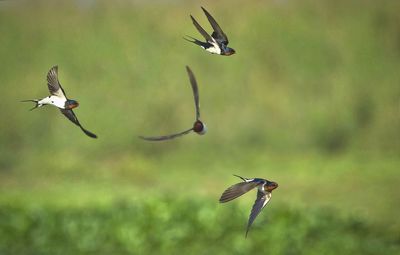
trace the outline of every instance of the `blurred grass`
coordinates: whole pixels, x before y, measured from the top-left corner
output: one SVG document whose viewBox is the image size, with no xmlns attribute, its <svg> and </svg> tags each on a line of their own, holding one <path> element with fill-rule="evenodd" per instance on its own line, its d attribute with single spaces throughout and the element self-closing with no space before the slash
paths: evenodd
<svg viewBox="0 0 400 255">
<path fill-rule="evenodd" d="M 318 241 L 318 247 L 308 247 L 308 238 L 298 238 L 306 254 L 318 253 L 330 254 L 342 247 L 349 247 L 346 254 L 362 254 L 382 249 L 390 255 L 392 243 L 397 250 L 400 223 L 398 219 L 400 148 L 400 29 L 399 3 L 392 1 L 301 1 L 199 1 L 111 2 L 103 1 L 24 1 L 0 2 L 0 75 L 1 79 L 0 146 L 0 212 L 17 225 L 2 221 L 1 253 L 20 254 L 56 253 L 57 248 L 71 254 L 112 251 L 126 253 L 131 251 L 117 248 L 118 235 L 106 226 L 102 237 L 93 232 L 80 238 L 95 239 L 88 249 L 75 246 L 69 250 L 58 241 L 74 237 L 68 232 L 56 235 L 39 220 L 31 219 L 39 209 L 56 227 L 67 216 L 66 224 L 88 224 L 112 217 L 116 201 L 126 201 L 128 208 L 124 210 L 116 229 L 123 228 L 122 221 L 131 227 L 138 221 L 127 216 L 134 211 L 141 217 L 148 211 L 134 208 L 159 203 L 172 204 L 163 208 L 170 213 L 182 208 L 181 221 L 190 223 L 190 207 L 214 211 L 220 192 L 237 181 L 231 174 L 264 177 L 278 182 L 280 186 L 274 193 L 273 202 L 258 219 L 259 232 L 244 241 L 241 236 L 255 194 L 237 201 L 237 207 L 229 207 L 229 213 L 243 212 L 228 222 L 225 212 L 218 220 L 209 218 L 216 226 L 222 220 L 226 233 L 235 228 L 233 235 L 197 229 L 199 242 L 171 243 L 194 253 L 210 241 L 203 233 L 211 233 L 224 247 L 208 249 L 219 254 L 241 253 L 242 249 L 252 250 L 265 241 L 278 254 L 300 253 L 287 239 L 304 219 L 316 220 L 314 227 L 328 239 Z M 60 80 L 69 96 L 81 102 L 75 112 L 84 126 L 100 136 L 96 142 L 88 138 L 51 107 L 28 112 L 30 106 L 17 101 L 47 95 L 45 76 L 49 67 L 59 64 Z M 180 38 L 186 34 L 200 38 L 187 15 L 192 14 L 209 31 L 209 27 L 199 5 L 205 6 L 216 18 L 229 37 L 231 45 L 238 53 L 228 58 L 209 55 Z M 206 136 L 193 135 L 165 143 L 144 143 L 136 135 L 164 134 L 188 128 L 192 124 L 194 113 L 191 91 L 184 65 L 192 67 L 199 83 L 202 118 L 210 129 Z M 171 222 L 152 231 L 160 238 L 170 238 L 163 228 L 168 226 L 179 233 L 180 225 L 174 218 Z M 41 229 L 41 241 L 24 242 L 36 225 Z M 353 220 L 365 226 L 362 233 L 344 227 Z M 149 241 L 140 254 L 153 253 L 150 247 L 155 245 L 148 233 L 142 238 Z M 298 214 L 300 218 L 288 227 L 280 227 L 291 222 L 282 218 Z M 103 236 L 112 236 L 116 243 L 101 245 Z M 158 251 L 166 253 L 177 253 L 169 246 Z M 270 242 L 269 231 L 282 238 Z M 328 233 L 330 227 L 337 228 L 338 237 Z M 121 247 L 137 247 L 128 239 Z M 139 238 L 140 227 L 129 234 Z M 3 238 L 8 231 L 15 233 L 14 238 Z M 33 223 L 26 228 L 21 227 L 26 220 Z M 267 218 L 272 230 L 262 225 Z M 196 231 L 183 234 L 183 241 Z M 231 236 L 238 244 L 227 242 Z M 182 202 L 173 203 L 171 196 Z M 360 244 L 368 244 L 368 252 Z"/>
<path fill-rule="evenodd" d="M 159 197 L 133 203 L 119 202 L 110 207 L 103 208 L 59 209 L 40 207 L 0 207 L 0 252 L 14 254 L 161 254 L 248 254 L 257 253 L 288 254 L 362 254 L 394 254 L 400 251 L 400 239 L 387 231 L 387 230 L 369 225 L 356 218 L 344 217 L 323 209 L 317 210 L 299 211 L 284 207 L 269 211 L 267 219 L 259 220 L 250 232 L 248 238 L 244 238 L 243 210 L 236 206 L 219 206 L 207 200 L 179 200 Z M 10 247 L 14 240 L 20 241 Z"/>
</svg>

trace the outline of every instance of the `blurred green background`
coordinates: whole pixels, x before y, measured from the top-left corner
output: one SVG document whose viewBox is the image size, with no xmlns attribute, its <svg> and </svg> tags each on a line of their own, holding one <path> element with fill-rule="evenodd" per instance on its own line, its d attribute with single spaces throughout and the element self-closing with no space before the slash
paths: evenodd
<svg viewBox="0 0 400 255">
<path fill-rule="evenodd" d="M 0 120 L 0 254 L 247 254 L 253 252 L 270 254 L 400 254 L 399 191 L 400 173 L 400 1 L 376 1 L 307 1 L 276 0 L 272 1 L 94 1 L 0 1 L 0 90 L 2 94 Z M 240 181 L 231 174 L 269 179 L 280 183 L 271 201 L 254 223 L 248 238 L 244 238 L 248 215 L 255 198 L 255 191 L 227 204 L 218 204 L 218 198 L 226 187 Z M 80 107 L 74 110 L 82 124 L 100 137 L 96 140 L 90 139 L 51 106 L 29 112 L 30 105 L 18 101 L 48 96 L 45 78 L 48 70 L 55 64 L 59 65 L 59 77 L 69 97 L 80 101 Z M 216 19 L 227 34 L 237 54 L 230 57 L 211 55 L 182 39 L 185 34 L 201 38 L 188 17 L 191 13 L 208 32 L 210 27 L 199 6 L 204 6 Z M 210 130 L 205 136 L 189 135 L 169 142 L 151 143 L 137 139 L 137 135 L 162 135 L 189 128 L 194 120 L 193 99 L 184 65 L 191 66 L 199 84 L 203 120 Z"/>
</svg>

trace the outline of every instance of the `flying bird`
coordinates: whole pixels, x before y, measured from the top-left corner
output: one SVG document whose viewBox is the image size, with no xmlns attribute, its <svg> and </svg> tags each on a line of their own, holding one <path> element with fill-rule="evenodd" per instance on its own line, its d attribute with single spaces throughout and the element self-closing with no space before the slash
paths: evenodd
<svg viewBox="0 0 400 255">
<path fill-rule="evenodd" d="M 207 131 L 206 125 L 200 120 L 200 110 L 199 95 L 197 83 L 194 75 L 190 68 L 187 65 L 186 68 L 189 78 L 193 92 L 194 98 L 196 115 L 195 117 L 195 121 L 193 125 L 190 129 L 174 134 L 162 136 L 150 137 L 139 136 L 139 138 L 149 141 L 161 141 L 173 139 L 189 133 L 192 131 L 200 135 L 204 135 Z"/>
<path fill-rule="evenodd" d="M 53 66 L 49 71 L 47 75 L 47 82 L 49 91 L 51 95 L 42 99 L 23 100 L 22 102 L 34 102 L 35 106 L 29 110 L 33 110 L 46 105 L 52 105 L 60 109 L 61 113 L 67 117 L 71 122 L 80 127 L 83 132 L 87 135 L 92 138 L 97 138 L 97 136 L 84 128 L 82 126 L 78 120 L 72 109 L 78 107 L 79 103 L 76 100 L 68 99 L 58 79 L 58 66 Z"/>
<path fill-rule="evenodd" d="M 252 224 L 257 216 L 270 200 L 272 195 L 272 191 L 278 187 L 277 183 L 260 178 L 255 178 L 251 179 L 245 178 L 237 175 L 233 175 L 243 180 L 243 182 L 238 183 L 230 187 L 224 191 L 219 200 L 220 203 L 228 202 L 246 193 L 256 187 L 258 187 L 257 197 L 251 211 L 248 222 L 247 227 L 246 234 L 246 238 Z"/>
<path fill-rule="evenodd" d="M 202 7 L 201 7 L 204 12 L 214 31 L 212 32 L 211 36 L 202 28 L 191 14 L 190 16 L 194 25 L 203 37 L 205 38 L 206 42 L 203 42 L 194 38 L 190 36 L 184 37 L 184 39 L 197 45 L 209 52 L 213 54 L 217 54 L 227 56 L 234 54 L 235 50 L 231 48 L 227 47 L 229 42 L 227 37 L 218 24 L 208 11 Z"/>
</svg>

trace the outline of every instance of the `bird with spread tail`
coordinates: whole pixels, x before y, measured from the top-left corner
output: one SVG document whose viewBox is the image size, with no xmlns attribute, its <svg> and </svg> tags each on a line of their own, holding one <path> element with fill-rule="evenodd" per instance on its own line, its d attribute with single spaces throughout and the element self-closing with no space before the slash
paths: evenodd
<svg viewBox="0 0 400 255">
<path fill-rule="evenodd" d="M 65 116 L 72 122 L 76 125 L 79 126 L 82 131 L 88 136 L 92 138 L 97 138 L 97 136 L 91 132 L 82 127 L 75 114 L 72 109 L 78 107 L 79 103 L 76 100 L 68 99 L 64 90 L 59 82 L 58 77 L 58 66 L 53 66 L 49 71 L 47 75 L 47 83 L 49 91 L 51 95 L 41 99 L 24 100 L 21 102 L 34 102 L 35 106 L 29 110 L 33 110 L 46 105 L 52 105 L 60 109 L 61 113 Z"/>
<path fill-rule="evenodd" d="M 195 44 L 199 46 L 205 50 L 210 53 L 215 54 L 226 56 L 229 56 L 235 53 L 234 49 L 227 47 L 229 41 L 226 35 L 220 27 L 216 21 L 211 15 L 205 8 L 201 7 L 206 16 L 214 31 L 212 32 L 211 36 L 202 28 L 192 15 L 190 16 L 194 25 L 201 35 L 205 38 L 206 42 L 203 42 L 194 38 L 190 36 L 184 37 L 184 39 Z"/>
<path fill-rule="evenodd" d="M 200 110 L 199 95 L 197 83 L 194 75 L 190 68 L 187 65 L 186 68 L 188 74 L 192 89 L 194 97 L 196 115 L 195 117 L 195 121 L 193 125 L 190 129 L 177 133 L 169 135 L 160 136 L 152 137 L 139 136 L 139 138 L 149 141 L 161 141 L 173 139 L 187 134 L 193 131 L 199 135 L 203 135 L 207 132 L 207 128 L 205 124 L 200 120 Z"/>
<path fill-rule="evenodd" d="M 251 211 L 247 225 L 246 236 L 247 237 L 250 228 L 255 219 L 261 211 L 267 204 L 270 200 L 272 195 L 272 191 L 278 187 L 278 184 L 275 182 L 260 178 L 255 178 L 251 179 L 245 178 L 237 175 L 233 175 L 243 180 L 243 182 L 238 183 L 230 187 L 224 191 L 219 200 L 220 203 L 228 202 L 246 193 L 254 188 L 258 187 L 257 197 Z"/>
</svg>

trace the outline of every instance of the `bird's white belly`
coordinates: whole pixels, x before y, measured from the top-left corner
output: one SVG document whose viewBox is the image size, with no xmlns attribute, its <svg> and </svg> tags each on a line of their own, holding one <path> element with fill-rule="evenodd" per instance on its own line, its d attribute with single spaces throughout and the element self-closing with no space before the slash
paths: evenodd
<svg viewBox="0 0 400 255">
<path fill-rule="evenodd" d="M 213 54 L 221 54 L 221 50 L 218 45 L 218 44 L 213 42 L 212 44 L 213 46 L 206 49 L 206 51 L 207 51 Z"/>
<path fill-rule="evenodd" d="M 53 105 L 64 110 L 65 106 L 66 99 L 55 96 L 49 96 L 51 97 L 46 97 L 42 99 L 37 103 L 42 105 L 47 104 Z"/>
</svg>

